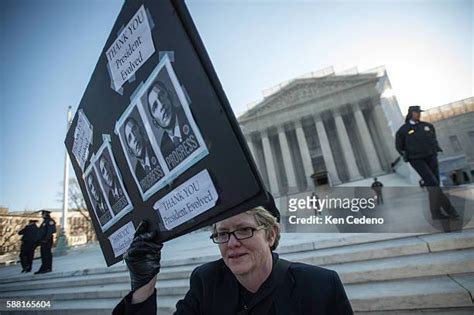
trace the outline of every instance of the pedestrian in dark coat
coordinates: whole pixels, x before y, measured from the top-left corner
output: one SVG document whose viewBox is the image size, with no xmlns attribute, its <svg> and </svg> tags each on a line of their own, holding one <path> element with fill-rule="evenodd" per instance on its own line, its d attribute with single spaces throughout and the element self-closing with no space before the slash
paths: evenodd
<svg viewBox="0 0 474 315">
<path fill-rule="evenodd" d="M 22 235 L 21 244 L 20 256 L 20 260 L 22 267 L 22 272 L 31 272 L 34 255 L 34 253 L 38 239 L 39 235 L 39 230 L 36 224 L 37 220 L 29 220 L 29 224 L 19 231 L 18 234 Z"/>
</svg>

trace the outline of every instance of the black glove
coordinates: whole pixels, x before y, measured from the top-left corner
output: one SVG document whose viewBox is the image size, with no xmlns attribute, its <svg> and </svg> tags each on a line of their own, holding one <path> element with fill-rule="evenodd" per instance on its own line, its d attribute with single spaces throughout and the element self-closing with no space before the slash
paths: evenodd
<svg viewBox="0 0 474 315">
<path fill-rule="evenodd" d="M 145 285 L 159 273 L 160 268 L 161 250 L 163 245 L 154 241 L 157 235 L 157 231 L 148 231 L 149 223 L 143 220 L 138 227 L 130 247 L 125 254 L 124 259 L 130 272 L 132 292 L 133 291 Z"/>
</svg>

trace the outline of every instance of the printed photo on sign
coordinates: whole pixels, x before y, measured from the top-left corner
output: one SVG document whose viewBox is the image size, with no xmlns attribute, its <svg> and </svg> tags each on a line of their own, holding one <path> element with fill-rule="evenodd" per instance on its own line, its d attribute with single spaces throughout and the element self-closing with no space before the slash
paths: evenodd
<svg viewBox="0 0 474 315">
<path fill-rule="evenodd" d="M 88 196 L 93 208 L 93 211 L 100 225 L 102 230 L 104 231 L 111 226 L 112 214 L 109 207 L 107 203 L 103 192 L 99 184 L 97 176 L 91 163 L 91 165 L 86 171 L 84 179 L 87 192 Z"/>
<path fill-rule="evenodd" d="M 150 135 L 156 139 L 153 143 L 161 154 L 167 168 L 172 174 L 177 175 L 181 173 L 187 169 L 208 153 L 200 132 L 193 118 L 189 105 L 179 82 L 174 72 L 169 58 L 166 56 L 161 61 L 144 84 L 139 93 L 140 105 L 140 111 L 145 120 L 149 122 L 146 126 Z"/>
<path fill-rule="evenodd" d="M 152 194 L 162 187 L 163 183 L 160 187 L 160 181 L 164 176 L 164 172 L 157 155 L 153 148 L 141 117 L 135 104 L 132 104 L 124 113 L 117 123 L 115 132 L 119 135 L 121 145 L 127 159 L 128 165 L 133 176 L 136 182 L 142 197 L 144 201 Z"/>
<path fill-rule="evenodd" d="M 97 173 L 108 204 L 114 216 L 114 221 L 118 221 L 117 216 L 121 217 L 132 209 L 132 204 L 123 183 L 122 178 L 112 153 L 110 142 L 104 141 L 97 154 L 94 164 Z"/>
</svg>

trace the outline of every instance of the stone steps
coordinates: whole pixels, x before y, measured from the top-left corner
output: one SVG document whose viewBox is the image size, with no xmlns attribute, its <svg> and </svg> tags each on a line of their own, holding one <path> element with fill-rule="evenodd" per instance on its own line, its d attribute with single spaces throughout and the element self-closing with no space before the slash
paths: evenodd
<svg viewBox="0 0 474 315">
<path fill-rule="evenodd" d="M 131 282 L 128 272 L 122 271 L 124 272 L 117 272 L 106 274 L 106 273 L 87 275 L 70 276 L 48 279 L 49 278 L 25 281 L 14 283 L 0 284 L 0 293 L 22 290 L 29 290 L 42 289 L 46 287 L 51 288 L 63 288 L 70 287 L 73 282 L 75 287 L 80 286 L 94 285 L 107 284 Z"/>
<path fill-rule="evenodd" d="M 470 230 L 465 233 L 458 233 L 446 234 L 441 237 L 437 235 L 418 236 L 359 244 L 349 246 L 320 249 L 316 251 L 312 251 L 284 254 L 283 257 L 290 260 L 296 260 L 315 265 L 326 265 L 383 258 L 443 251 L 468 248 L 472 248 L 474 243 L 474 230 Z"/>
<path fill-rule="evenodd" d="M 422 254 L 346 263 L 324 266 L 337 271 L 344 284 L 375 282 L 402 278 L 406 279 L 419 277 L 470 272 L 474 273 L 474 249 L 466 249 L 434 253 Z M 79 281 L 70 278 L 69 283 L 74 283 L 73 288 L 63 281 L 47 282 L 39 286 L 39 283 L 23 285 L 11 286 L 9 290 L 0 292 L 0 298 L 23 296 L 47 297 L 52 296 L 55 300 L 64 299 L 84 299 L 122 297 L 129 291 L 130 285 L 128 274 L 124 274 L 120 277 L 114 277 L 107 275 L 88 277 L 81 276 Z M 192 267 L 187 270 L 178 273 L 179 277 L 171 279 L 160 279 L 157 286 L 159 295 L 183 295 L 187 292 L 189 284 L 189 277 Z"/>
<path fill-rule="evenodd" d="M 447 235 L 442 239 L 435 235 L 423 237 L 418 236 L 401 239 L 388 240 L 367 244 L 359 244 L 315 251 L 294 252 L 289 254 L 283 254 L 282 257 L 290 260 L 328 267 L 339 272 L 343 281 L 349 283 L 367 281 L 387 280 L 383 277 L 396 277 L 401 274 L 414 276 L 435 275 L 441 272 L 453 273 L 469 271 L 473 268 L 469 263 L 474 251 L 469 250 L 469 246 L 474 243 L 474 230 L 467 233 L 457 233 Z M 36 275 L 31 280 L 0 284 L 0 296 L 5 292 L 9 291 L 42 289 L 46 286 L 50 288 L 59 288 L 68 287 L 72 281 L 76 287 L 109 284 L 129 283 L 129 276 L 124 265 L 111 272 L 104 268 L 91 273 L 48 278 L 44 276 L 38 279 Z M 199 263 L 179 266 L 169 267 L 163 267 L 159 275 L 160 281 L 174 279 L 188 279 L 192 271 Z M 436 268 L 430 266 L 433 259 L 437 261 Z M 454 251 L 440 252 L 444 249 L 454 249 Z M 468 250 L 458 250 L 463 248 Z"/>
<path fill-rule="evenodd" d="M 468 250 L 447 251 L 447 252 L 424 254 L 382 259 L 325 266 L 330 269 L 337 271 L 343 283 L 360 283 L 380 281 L 405 278 L 413 278 L 427 276 L 433 276 L 445 274 L 454 274 L 466 272 L 474 272 L 474 249 L 466 249 Z"/>
<path fill-rule="evenodd" d="M 323 265 L 326 267 L 337 271 L 344 284 L 369 282 L 405 278 L 411 278 L 444 274 L 453 274 L 467 272 L 474 272 L 474 249 L 459 250 L 395 257 L 355 262 L 344 263 L 333 265 Z M 71 289 L 75 289 L 71 294 L 82 292 L 81 298 L 100 298 L 100 292 L 94 292 L 98 286 L 102 292 L 109 291 L 118 291 L 116 297 L 122 296 L 120 292 L 129 290 L 129 275 L 125 271 L 120 273 L 85 276 L 79 276 L 67 279 L 63 278 L 53 279 L 49 281 L 37 280 L 31 283 L 20 283 L 7 286 L 3 285 L 0 288 L 0 297 L 47 295 L 52 294 L 57 298 L 66 299 L 71 298 L 67 294 Z M 162 272 L 168 276 L 160 277 L 158 288 L 164 290 L 162 294 L 184 294 L 187 290 L 189 277 L 195 266 L 188 266 L 180 271 Z M 88 296 L 86 293 L 88 289 L 92 291 Z M 304 259 L 294 259 L 294 261 L 304 261 Z M 69 287 L 74 282 L 74 288 Z M 169 293 L 170 290 L 177 293 Z"/>
<path fill-rule="evenodd" d="M 350 299 L 354 309 L 358 311 L 366 311 L 403 310 L 443 308 L 473 307 L 472 292 L 459 285 L 458 281 L 453 280 L 452 276 L 444 275 L 442 276 L 384 281 L 374 283 L 354 284 L 350 284 L 345 286 L 347 294 Z M 473 283 L 474 279 L 474 273 L 459 274 L 455 277 L 464 281 Z"/>
<path fill-rule="evenodd" d="M 309 242 L 306 236 L 302 242 L 298 237 L 282 242 L 277 252 L 284 255 L 292 253 L 298 253 L 329 248 L 337 248 L 352 245 L 377 242 L 387 240 L 392 240 L 417 235 L 415 234 L 394 233 L 382 234 L 356 233 L 340 234 L 332 234 L 331 232 L 330 236 L 335 236 L 321 238 L 322 233 L 311 237 Z M 120 263 L 111 267 L 87 268 L 71 271 L 59 272 L 55 271 L 51 273 L 45 274 L 33 275 L 32 273 L 0 278 L 0 286 L 3 284 L 34 281 L 40 279 L 47 279 L 60 278 L 83 275 L 108 274 L 118 272 L 126 272 L 127 269 L 124 263 Z M 220 258 L 219 254 L 209 254 L 205 253 L 198 256 L 186 257 L 170 259 L 164 259 L 162 262 L 162 270 L 166 270 L 166 268 L 178 268 L 182 266 L 196 266 Z M 474 239 L 474 229 L 472 232 Z"/>
<path fill-rule="evenodd" d="M 351 284 L 345 284 L 346 291 L 354 310 L 357 314 L 372 315 L 391 314 L 395 315 L 412 314 L 470 314 L 474 311 L 472 298 L 474 282 L 474 272 L 452 276 L 447 275 L 432 277 L 426 277 L 410 279 L 382 281 L 373 283 Z M 48 310 L 48 314 L 109 314 L 119 299 L 104 296 L 100 298 L 82 298 L 59 300 L 53 299 L 52 308 Z M 183 295 L 158 295 L 158 314 L 172 314 L 176 303 Z M 471 283 L 471 292 L 458 283 Z"/>
<path fill-rule="evenodd" d="M 314 240 L 307 235 L 302 243 L 295 236 L 283 245 L 280 251 L 283 258 L 322 266 L 337 271 L 345 285 L 346 290 L 355 311 L 368 315 L 389 314 L 419 314 L 422 310 L 424 314 L 462 314 L 467 311 L 472 311 L 472 297 L 474 293 L 474 228 L 458 233 L 444 233 L 428 235 L 402 234 L 348 234 L 334 238 L 315 235 Z M 51 300 L 54 306 L 47 311 L 56 314 L 110 314 L 111 309 L 130 291 L 130 280 L 125 264 L 119 264 L 110 268 L 97 268 L 66 272 L 57 272 L 41 275 L 23 275 L 0 279 L 0 299 L 11 298 L 30 298 L 37 300 Z M 159 314 L 171 314 L 177 301 L 185 295 L 189 285 L 189 276 L 194 268 L 203 263 L 217 258 L 216 254 L 210 253 L 189 259 L 182 257 L 164 260 L 157 287 L 158 295 Z"/>
<path fill-rule="evenodd" d="M 419 235 L 412 233 L 388 233 L 382 234 L 360 233 L 349 233 L 343 234 L 331 233 L 327 234 L 323 233 L 316 234 L 304 233 L 292 233 L 284 236 L 284 241 L 281 243 L 277 252 L 281 254 L 288 254 L 288 253 L 309 251 L 317 249 L 333 248 L 351 245 L 368 243 L 409 237 Z M 79 270 L 59 272 L 55 270 L 53 273 L 34 275 L 31 273 L 5 277 L 0 279 L 0 285 L 6 283 L 12 283 L 20 281 L 28 281 L 49 278 L 47 279 L 81 275 L 86 275 L 126 271 L 126 267 L 124 263 L 119 263 L 110 267 L 84 268 Z M 200 256 L 190 256 L 186 253 L 179 258 L 167 259 L 162 259 L 162 267 L 173 267 L 193 264 L 197 265 L 220 258 L 216 250 L 212 250 L 210 255 L 205 249 L 209 247 L 209 241 L 206 236 L 206 243 L 205 247 L 193 247 L 193 250 L 199 250 Z"/>
</svg>

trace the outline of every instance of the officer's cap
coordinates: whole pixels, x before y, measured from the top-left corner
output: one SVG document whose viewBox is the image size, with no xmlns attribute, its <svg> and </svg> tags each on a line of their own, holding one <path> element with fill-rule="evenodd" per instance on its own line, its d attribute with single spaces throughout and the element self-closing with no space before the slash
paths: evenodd
<svg viewBox="0 0 474 315">
<path fill-rule="evenodd" d="M 408 108 L 408 112 L 424 112 L 424 110 L 421 110 L 420 106 L 411 106 Z"/>
<path fill-rule="evenodd" d="M 41 214 L 43 215 L 46 214 L 50 214 L 51 212 L 52 211 L 45 210 L 41 210 Z"/>
</svg>

